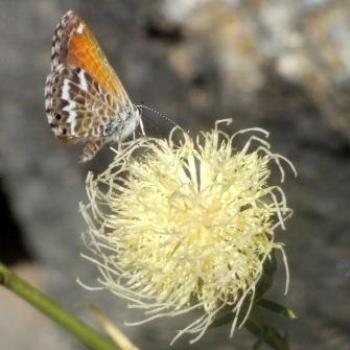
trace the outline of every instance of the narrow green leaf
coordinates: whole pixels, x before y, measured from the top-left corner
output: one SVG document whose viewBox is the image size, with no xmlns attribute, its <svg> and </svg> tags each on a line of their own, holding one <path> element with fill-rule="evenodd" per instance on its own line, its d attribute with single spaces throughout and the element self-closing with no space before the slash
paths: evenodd
<svg viewBox="0 0 350 350">
<path fill-rule="evenodd" d="M 280 315 L 292 320 L 297 318 L 296 314 L 289 308 L 277 303 L 267 299 L 260 299 L 256 304 L 272 312 L 274 312 Z"/>
</svg>

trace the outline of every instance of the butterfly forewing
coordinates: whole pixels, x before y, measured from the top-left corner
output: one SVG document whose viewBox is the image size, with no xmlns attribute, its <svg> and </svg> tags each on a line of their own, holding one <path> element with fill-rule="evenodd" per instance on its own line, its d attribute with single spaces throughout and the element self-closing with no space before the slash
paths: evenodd
<svg viewBox="0 0 350 350">
<path fill-rule="evenodd" d="M 77 14 L 72 11 L 68 11 L 57 25 L 53 38 L 51 57 L 51 69 L 53 70 L 60 64 L 69 64 L 80 67 L 89 73 L 93 78 L 99 82 L 104 89 L 108 92 L 119 96 L 128 97 L 118 77 L 105 56 L 92 32 L 84 21 Z"/>
</svg>

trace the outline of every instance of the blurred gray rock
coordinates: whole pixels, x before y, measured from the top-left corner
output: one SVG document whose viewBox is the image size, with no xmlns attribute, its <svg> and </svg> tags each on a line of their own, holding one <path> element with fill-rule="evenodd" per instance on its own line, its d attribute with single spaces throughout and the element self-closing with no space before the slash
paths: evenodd
<svg viewBox="0 0 350 350">
<path fill-rule="evenodd" d="M 293 160 L 299 172 L 298 179 L 287 178 L 286 189 L 291 207 L 295 209 L 295 216 L 289 223 L 287 232 L 279 234 L 280 239 L 286 242 L 292 276 L 291 291 L 286 299 L 281 296 L 282 288 L 275 288 L 273 298 L 296 309 L 300 320 L 285 323 L 293 349 L 348 349 L 350 344 L 349 299 L 350 276 L 349 236 L 350 161 L 350 2 L 325 0 L 262 0 L 232 1 L 187 0 L 175 1 L 74 1 L 4 1 L 0 1 L 0 77 L 0 173 L 3 189 L 10 201 L 12 213 L 23 233 L 29 249 L 46 271 L 48 292 L 68 308 L 92 322 L 85 309 L 86 304 L 93 303 L 106 310 L 120 326 L 124 321 L 142 319 L 142 314 L 128 311 L 123 302 L 106 293 L 89 293 L 74 282 L 77 276 L 90 285 L 95 285 L 96 269 L 78 256 L 84 249 L 80 236 L 86 227 L 78 211 L 78 202 L 85 199 L 84 180 L 88 170 L 99 171 L 106 166 L 112 154 L 106 149 L 91 163 L 84 165 L 78 163 L 80 147 L 58 144 L 48 127 L 44 111 L 43 85 L 49 68 L 51 38 L 57 21 L 71 7 L 84 17 L 97 36 L 135 103 L 143 102 L 169 116 L 184 127 L 194 131 L 212 126 L 216 118 L 234 117 L 236 127 L 260 126 L 270 130 L 273 149 Z M 166 349 L 176 328 L 181 324 L 180 320 L 163 320 L 143 327 L 123 328 L 133 341 L 144 349 Z M 202 341 L 192 347 L 212 349 L 247 348 L 252 339 L 239 333 L 233 340 L 227 339 L 228 329 L 210 330 Z M 76 342 L 62 333 L 61 349 L 77 349 Z M 188 348 L 186 340 L 175 344 L 174 349 Z M 9 344 L 7 349 L 21 349 L 21 345 Z"/>
</svg>

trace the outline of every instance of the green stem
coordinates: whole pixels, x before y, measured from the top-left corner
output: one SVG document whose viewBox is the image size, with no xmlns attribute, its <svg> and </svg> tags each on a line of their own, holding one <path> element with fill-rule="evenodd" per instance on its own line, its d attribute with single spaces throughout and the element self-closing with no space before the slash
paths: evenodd
<svg viewBox="0 0 350 350">
<path fill-rule="evenodd" d="M 247 321 L 245 324 L 245 328 L 259 339 L 258 343 L 265 343 L 269 345 L 272 349 L 277 350 L 290 350 L 287 339 L 280 334 L 272 327 L 266 325 L 263 321 L 256 317 L 252 316 Z"/>
<path fill-rule="evenodd" d="M 4 265 L 0 263 L 0 284 L 4 285 L 5 287 L 25 300 L 72 334 L 88 347 L 95 350 L 120 350 L 120 348 L 115 345 L 107 338 L 98 333 L 92 328 L 68 312 L 63 309 L 55 302 L 12 272 Z"/>
</svg>

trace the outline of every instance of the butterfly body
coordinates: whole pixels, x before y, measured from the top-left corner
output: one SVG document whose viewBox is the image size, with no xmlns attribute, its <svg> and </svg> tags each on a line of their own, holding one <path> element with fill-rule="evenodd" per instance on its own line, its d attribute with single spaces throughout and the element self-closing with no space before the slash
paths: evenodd
<svg viewBox="0 0 350 350">
<path fill-rule="evenodd" d="M 56 29 L 53 39 L 51 61 L 51 71 L 47 78 L 45 90 L 45 106 L 49 124 L 56 137 L 63 142 L 86 142 L 83 154 L 82 162 L 92 159 L 104 144 L 112 142 L 120 142 L 134 132 L 141 120 L 139 110 L 131 101 L 116 74 L 109 64 L 92 33 L 82 19 L 72 11 L 63 16 Z"/>
</svg>

